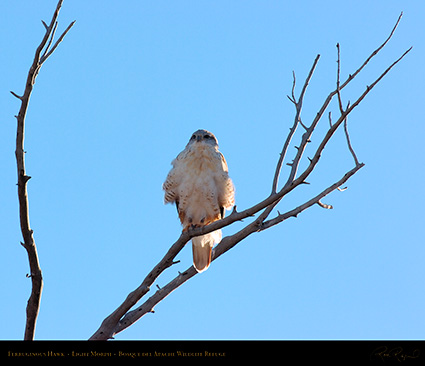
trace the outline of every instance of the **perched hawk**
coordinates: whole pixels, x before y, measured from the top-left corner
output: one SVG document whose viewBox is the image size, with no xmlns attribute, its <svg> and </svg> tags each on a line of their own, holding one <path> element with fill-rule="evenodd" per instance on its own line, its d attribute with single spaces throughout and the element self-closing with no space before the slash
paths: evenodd
<svg viewBox="0 0 425 366">
<path fill-rule="evenodd" d="M 184 150 L 172 162 L 173 167 L 169 173 L 163 186 L 165 192 L 164 203 L 171 203 L 175 202 L 180 220 L 183 226 L 183 231 L 193 228 L 207 225 L 224 217 L 225 209 L 230 209 L 234 204 L 234 186 L 228 174 L 228 168 L 224 156 L 219 152 L 217 139 L 211 132 L 204 130 L 194 132 Z M 210 266 L 212 248 L 215 244 L 220 242 L 222 237 L 221 229 L 192 239 L 193 259 L 194 266 L 199 273 L 205 270 Z"/>
</svg>

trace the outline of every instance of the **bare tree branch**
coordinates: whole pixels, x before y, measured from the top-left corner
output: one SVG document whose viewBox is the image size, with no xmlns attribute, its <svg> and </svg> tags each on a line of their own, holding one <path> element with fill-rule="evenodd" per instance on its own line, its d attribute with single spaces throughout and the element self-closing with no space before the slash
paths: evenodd
<svg viewBox="0 0 425 366">
<path fill-rule="evenodd" d="M 341 68 L 340 61 L 340 46 L 338 42 L 336 46 L 337 48 L 337 88 L 336 88 L 338 99 L 339 108 L 341 113 L 343 113 L 344 112 L 342 104 L 341 92 L 340 87 L 340 66 Z"/>
<path fill-rule="evenodd" d="M 281 171 L 282 165 L 292 138 L 294 134 L 299 123 L 305 128 L 301 121 L 300 116 L 302 108 L 304 96 L 308 85 L 310 81 L 319 60 L 320 56 L 318 54 L 308 75 L 298 101 L 296 101 L 294 93 L 295 85 L 296 83 L 295 72 L 293 72 L 293 79 L 294 77 L 292 92 L 292 99 L 288 98 L 295 104 L 296 109 L 296 113 L 293 125 L 282 148 L 275 172 L 272 188 L 272 194 L 276 193 L 279 177 Z"/>
<path fill-rule="evenodd" d="M 262 226 L 262 230 L 264 230 L 279 223 L 288 219 L 289 218 L 298 216 L 298 214 L 315 204 L 317 204 L 324 208 L 329 209 L 333 207 L 330 205 L 323 204 L 320 200 L 338 188 L 342 184 L 344 183 L 359 170 L 365 165 L 361 162 L 348 172 L 339 180 L 308 201 L 294 209 L 283 214 L 278 214 L 278 216 L 273 219 L 266 221 Z"/>
<path fill-rule="evenodd" d="M 357 70 L 341 86 L 340 81 L 340 49 L 338 44 L 337 86 L 327 97 L 309 126 L 301 122 L 301 111 L 305 93 L 308 85 L 316 68 L 320 55 L 316 57 L 304 84 L 298 100 L 295 96 L 296 77 L 294 72 L 291 96 L 287 97 L 295 106 L 296 110 L 293 124 L 285 141 L 279 157 L 274 175 L 271 194 L 262 201 L 243 211 L 237 212 L 235 207 L 232 213 L 227 217 L 204 227 L 196 228 L 182 233 L 166 254 L 145 278 L 140 286 L 127 296 L 126 300 L 110 315 L 104 320 L 98 330 L 91 336 L 89 340 L 106 340 L 130 326 L 145 314 L 154 312 L 154 307 L 173 291 L 198 273 L 193 266 L 181 273 L 166 285 L 158 290 L 142 304 L 133 310 L 129 311 L 149 290 L 151 286 L 163 271 L 175 263 L 174 259 L 187 242 L 193 237 L 205 234 L 228 226 L 237 221 L 252 217 L 262 211 L 253 221 L 234 234 L 226 237 L 213 249 L 212 256 L 213 261 L 250 235 L 267 229 L 297 215 L 315 204 L 327 209 L 333 206 L 320 202 L 324 197 L 336 190 L 342 191 L 347 188 L 339 188 L 365 165 L 359 162 L 351 144 L 347 128 L 347 117 L 361 102 L 372 89 L 410 50 L 408 50 L 394 62 L 350 105 L 344 110 L 342 106 L 341 90 L 345 88 L 360 72 L 373 57 L 386 45 L 393 35 L 401 18 L 401 14 L 395 26 L 383 44 L 375 50 Z M 308 184 L 306 180 L 315 168 L 325 147 L 343 122 L 348 146 L 356 165 L 337 181 L 301 205 L 283 214 L 279 212 L 274 218 L 267 220 L 272 211 L 285 196 L 301 184 Z M 314 131 L 335 95 L 338 99 L 340 116 L 334 124 L 329 111 L 329 128 L 317 148 L 309 164 L 297 178 L 297 171 L 306 147 L 309 142 Z M 299 123 L 305 129 L 299 145 L 295 146 L 297 151 L 293 160 L 289 163 L 290 169 L 287 181 L 282 188 L 278 190 L 279 177 L 290 143 Z"/>
<path fill-rule="evenodd" d="M 58 25 L 58 21 L 55 21 L 53 29 L 51 30 L 49 40 L 47 46 L 46 46 L 43 54 L 40 59 L 40 60 L 44 58 L 50 47 L 53 41 L 56 31 Z M 47 25 L 46 31 L 49 31 L 49 27 Z M 43 24 L 45 24 L 44 21 Z M 46 28 L 46 25 L 45 26 Z"/>
<path fill-rule="evenodd" d="M 352 155 L 356 166 L 359 165 L 359 162 L 355 152 L 351 144 L 351 143 L 348 131 L 348 125 L 347 121 L 348 117 L 347 116 L 344 120 L 344 130 L 349 150 Z M 350 104 L 350 102 L 348 102 L 347 109 L 349 108 Z"/>
<path fill-rule="evenodd" d="M 62 41 L 65 36 L 75 23 L 75 21 L 72 21 L 66 29 L 58 39 L 49 52 L 48 50 L 50 46 L 50 43 L 46 49 L 47 54 L 46 52 L 41 58 L 40 61 L 41 64 L 45 62 L 47 59 L 55 50 Z M 53 35 L 52 38 L 53 40 Z"/>
<path fill-rule="evenodd" d="M 27 183 L 31 177 L 26 174 L 25 165 L 24 137 L 25 127 L 25 119 L 31 94 L 36 77 L 42 64 L 47 58 L 53 52 L 57 45 L 46 55 L 47 49 L 44 57 L 39 56 L 50 38 L 47 48 L 51 44 L 56 28 L 57 22 L 56 22 L 63 0 L 58 3 L 49 26 L 43 21 L 46 32 L 40 44 L 36 50 L 34 59 L 29 71 L 23 96 L 20 96 L 13 92 L 10 92 L 21 101 L 21 106 L 17 117 L 16 159 L 17 163 L 18 183 L 18 192 L 20 216 L 20 223 L 23 239 L 23 245 L 27 252 L 30 266 L 30 277 L 32 281 L 32 291 L 26 308 L 27 316 L 24 340 L 34 340 L 35 327 L 40 305 L 41 296 L 43 285 L 42 275 L 32 229 L 30 228 Z M 73 22 L 59 39 L 62 39 L 66 33 L 72 26 Z"/>
<path fill-rule="evenodd" d="M 213 261 L 233 247 L 248 236 L 256 232 L 265 230 L 291 217 L 297 217 L 298 214 L 315 204 L 318 204 L 325 208 L 332 208 L 331 206 L 322 204 L 319 200 L 336 189 L 358 171 L 365 164 L 359 164 L 338 181 L 315 197 L 298 207 L 284 214 L 280 214 L 275 218 L 262 223 L 262 219 L 258 219 L 234 235 L 223 238 L 221 242 L 213 249 L 212 260 Z M 147 313 L 153 313 L 155 306 L 172 292 L 198 273 L 192 266 L 171 281 L 163 287 L 158 289 L 155 294 L 134 310 L 130 311 L 121 319 L 113 330 L 113 335 L 122 331 L 138 320 Z"/>
<path fill-rule="evenodd" d="M 395 32 L 403 15 L 403 12 L 401 12 L 396 23 L 387 39 L 375 50 L 371 53 L 371 54 L 359 68 L 352 74 L 350 74 L 346 81 L 341 85 L 341 90 L 352 81 L 370 61 L 370 60 L 380 52 L 389 41 L 391 39 Z"/>
</svg>

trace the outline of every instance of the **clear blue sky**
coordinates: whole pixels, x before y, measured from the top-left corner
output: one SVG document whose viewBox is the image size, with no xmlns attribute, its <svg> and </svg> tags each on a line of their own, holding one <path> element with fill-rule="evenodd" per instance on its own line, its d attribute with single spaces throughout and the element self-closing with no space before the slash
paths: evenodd
<svg viewBox="0 0 425 366">
<path fill-rule="evenodd" d="M 191 279 L 130 328 L 115 337 L 123 339 L 423 339 L 425 326 L 424 165 L 424 101 L 425 9 L 424 1 L 155 1 L 64 1 L 59 20 L 58 34 L 74 19 L 77 23 L 39 73 L 28 110 L 25 142 L 27 174 L 33 177 L 29 182 L 30 216 L 45 282 L 35 339 L 87 339 L 140 282 L 178 237 L 181 229 L 174 207 L 163 205 L 162 184 L 170 168 L 170 161 L 183 149 L 193 131 L 202 127 L 215 133 L 235 184 L 239 211 L 269 195 L 275 166 L 286 134 L 293 121 L 294 108 L 285 96 L 291 92 L 293 69 L 301 86 L 317 53 L 322 55 L 305 99 L 303 118 L 308 123 L 336 82 L 336 42 L 341 44 L 342 78 L 353 72 L 388 35 L 402 10 L 405 14 L 393 39 L 343 94 L 344 101 L 352 100 L 410 45 L 415 48 L 376 88 L 349 118 L 350 135 L 360 161 L 366 164 L 348 183 L 347 191 L 333 193 L 323 201 L 335 207 L 330 211 L 316 206 L 274 228 L 252 236 L 215 261 L 206 272 Z M 20 246 L 15 157 L 16 118 L 20 103 L 8 91 L 22 92 L 34 52 L 45 32 L 40 20 L 50 21 L 57 0 L 8 2 L 0 4 L 0 47 L 2 55 L 0 74 L 0 243 L 1 247 L 0 266 L 0 339 L 22 339 L 30 284 L 26 251 Z M 326 149 L 309 185 L 301 187 L 280 203 L 280 212 L 291 209 L 338 179 L 354 165 L 341 132 Z M 191 264 L 190 244 L 177 257 L 181 262 L 158 278 L 160 287 Z M 325 118 L 312 141 L 317 143 L 328 124 Z M 239 222 L 223 231 L 226 236 L 242 227 Z M 282 181 L 289 171 L 285 166 Z"/>
</svg>

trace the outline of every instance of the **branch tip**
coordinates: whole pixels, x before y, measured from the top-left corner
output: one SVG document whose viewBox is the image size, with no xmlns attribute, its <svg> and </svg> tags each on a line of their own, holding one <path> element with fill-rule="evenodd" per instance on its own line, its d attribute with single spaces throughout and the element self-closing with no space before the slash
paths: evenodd
<svg viewBox="0 0 425 366">
<path fill-rule="evenodd" d="M 316 203 L 321 207 L 325 209 L 333 209 L 333 206 L 331 205 L 326 204 L 322 203 L 319 199 Z"/>
<path fill-rule="evenodd" d="M 33 177 L 27 175 L 23 175 L 22 177 L 25 184 L 26 183 Z"/>
<path fill-rule="evenodd" d="M 299 119 L 299 122 L 302 127 L 307 131 L 308 131 L 308 127 L 300 120 L 302 119 Z"/>
<path fill-rule="evenodd" d="M 287 97 L 292 103 L 296 105 L 296 101 L 291 97 L 288 95 L 287 96 Z"/>
<path fill-rule="evenodd" d="M 22 98 L 24 97 L 20 96 L 14 92 L 12 91 L 9 92 L 18 99 L 22 101 L 24 99 Z M 15 116 L 16 118 L 18 117 L 16 116 Z"/>
</svg>

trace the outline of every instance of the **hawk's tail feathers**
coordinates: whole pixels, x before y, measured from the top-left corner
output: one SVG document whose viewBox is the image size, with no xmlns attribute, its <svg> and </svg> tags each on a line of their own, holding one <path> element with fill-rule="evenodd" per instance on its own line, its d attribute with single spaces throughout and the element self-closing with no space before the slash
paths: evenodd
<svg viewBox="0 0 425 366">
<path fill-rule="evenodd" d="M 211 233 L 196 237 L 192 238 L 193 262 L 194 267 L 198 272 L 202 272 L 206 270 L 209 266 L 211 262 L 211 255 L 213 246 L 221 240 L 221 229 Z"/>
</svg>

